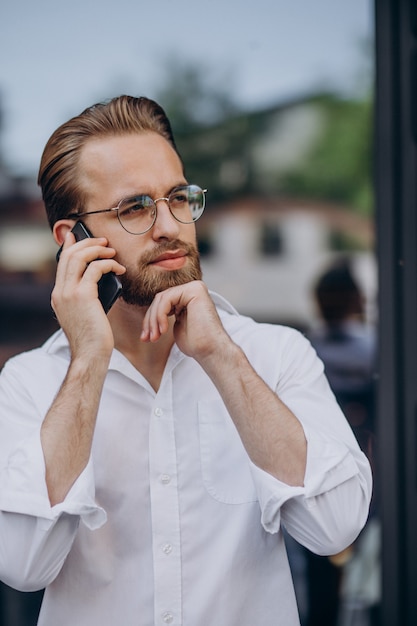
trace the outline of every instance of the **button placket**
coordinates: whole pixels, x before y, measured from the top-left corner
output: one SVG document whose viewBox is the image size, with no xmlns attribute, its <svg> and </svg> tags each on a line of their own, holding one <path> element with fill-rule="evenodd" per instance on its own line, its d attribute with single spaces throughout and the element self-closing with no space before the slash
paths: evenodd
<svg viewBox="0 0 417 626">
<path fill-rule="evenodd" d="M 162 617 L 163 624 L 180 624 L 182 619 L 181 613 L 182 597 L 179 506 L 177 482 L 177 465 L 174 421 L 172 411 L 171 377 L 166 375 L 156 397 L 150 424 L 149 443 L 149 458 L 153 544 L 154 577 L 155 585 L 154 603 L 156 624 Z"/>
</svg>

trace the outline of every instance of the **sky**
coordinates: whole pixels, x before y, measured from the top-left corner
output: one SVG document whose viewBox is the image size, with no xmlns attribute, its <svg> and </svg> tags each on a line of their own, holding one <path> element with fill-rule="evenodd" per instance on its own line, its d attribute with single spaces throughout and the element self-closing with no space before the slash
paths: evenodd
<svg viewBox="0 0 417 626">
<path fill-rule="evenodd" d="M 166 78 L 166 60 L 174 58 L 188 64 L 198 64 L 209 79 L 218 82 L 233 94 L 233 99 L 243 109 L 261 108 L 321 87 L 328 87 L 348 92 L 356 87 L 366 62 L 363 45 L 373 41 L 373 0 L 146 0 L 3 0 L 0 7 L 0 107 L 2 114 L 0 133 L 0 157 L 14 173 L 32 175 L 36 173 L 43 147 L 51 134 L 59 125 L 91 104 L 123 93 L 156 97 Z"/>
</svg>

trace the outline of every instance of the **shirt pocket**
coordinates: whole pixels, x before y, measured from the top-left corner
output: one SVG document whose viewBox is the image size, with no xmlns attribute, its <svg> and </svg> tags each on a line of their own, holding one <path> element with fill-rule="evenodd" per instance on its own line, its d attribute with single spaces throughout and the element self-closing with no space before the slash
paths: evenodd
<svg viewBox="0 0 417 626">
<path fill-rule="evenodd" d="M 202 475 L 204 485 L 209 494 L 217 501 L 228 504 L 241 504 L 254 502 L 258 500 L 256 491 L 251 472 L 249 458 L 234 424 L 226 410 L 224 404 L 219 400 L 199 401 L 198 406 L 200 446 Z"/>
</svg>

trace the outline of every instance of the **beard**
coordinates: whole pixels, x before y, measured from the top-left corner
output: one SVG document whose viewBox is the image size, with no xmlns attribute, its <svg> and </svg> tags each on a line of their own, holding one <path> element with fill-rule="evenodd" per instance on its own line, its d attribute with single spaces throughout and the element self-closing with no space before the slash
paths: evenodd
<svg viewBox="0 0 417 626">
<path fill-rule="evenodd" d="M 135 268 L 127 267 L 125 274 L 119 276 L 122 286 L 122 299 L 128 304 L 144 307 L 151 304 L 156 294 L 169 288 L 195 280 L 201 280 L 202 276 L 199 254 L 195 245 L 176 240 L 159 245 L 149 252 L 143 254 Z M 179 249 L 184 250 L 187 255 L 187 262 L 185 267 L 175 270 L 165 270 L 161 271 L 151 265 L 152 261 L 165 252 Z"/>
</svg>

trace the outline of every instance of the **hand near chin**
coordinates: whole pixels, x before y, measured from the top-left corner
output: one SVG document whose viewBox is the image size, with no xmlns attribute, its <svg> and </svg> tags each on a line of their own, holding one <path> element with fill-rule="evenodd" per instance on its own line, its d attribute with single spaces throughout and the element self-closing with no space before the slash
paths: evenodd
<svg viewBox="0 0 417 626">
<path fill-rule="evenodd" d="M 194 358 L 200 362 L 209 357 L 217 351 L 222 343 L 231 341 L 225 332 L 206 286 L 202 281 L 194 281 L 170 288 L 156 295 L 145 316 L 140 340 L 147 342 L 155 342 L 170 329 L 169 317 L 175 316 L 175 321 L 173 329 L 175 342 L 183 353 Z"/>
</svg>

